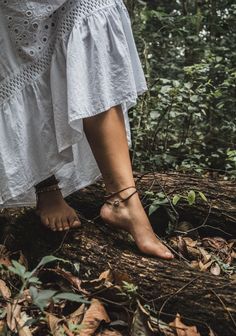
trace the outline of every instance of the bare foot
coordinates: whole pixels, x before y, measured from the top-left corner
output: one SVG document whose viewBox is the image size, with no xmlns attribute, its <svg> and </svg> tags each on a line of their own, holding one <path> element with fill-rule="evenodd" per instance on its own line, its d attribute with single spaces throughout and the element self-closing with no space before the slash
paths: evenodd
<svg viewBox="0 0 236 336">
<path fill-rule="evenodd" d="M 174 257 L 167 247 L 160 242 L 157 238 L 152 229 L 151 225 L 142 205 L 138 195 L 136 192 L 129 200 L 120 203 L 118 207 L 105 203 L 102 207 L 100 213 L 102 219 L 107 223 L 121 229 L 128 231 L 133 237 L 138 247 L 143 253 L 163 258 L 164 259 L 173 259 Z M 121 197 L 124 198 L 128 197 L 133 191 L 128 190 L 120 193 Z M 109 199 L 109 201 L 113 201 L 121 198 L 117 195 Z"/>
<path fill-rule="evenodd" d="M 59 189 L 54 191 L 46 192 L 38 194 L 38 197 L 36 209 L 36 214 L 39 215 L 42 223 L 49 228 L 54 231 L 60 231 L 67 230 L 72 227 L 77 227 L 81 224 L 79 219 L 74 209 L 69 206 L 64 199 Z"/>
</svg>

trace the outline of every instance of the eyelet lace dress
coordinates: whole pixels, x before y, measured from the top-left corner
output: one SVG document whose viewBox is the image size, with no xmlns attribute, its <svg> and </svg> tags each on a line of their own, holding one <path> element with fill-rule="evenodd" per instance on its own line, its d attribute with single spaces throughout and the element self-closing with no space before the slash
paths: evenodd
<svg viewBox="0 0 236 336">
<path fill-rule="evenodd" d="M 137 103 L 137 97 L 148 89 L 134 40 L 129 14 L 123 0 L 20 0 L 0 0 L 0 207 L 21 206 L 33 206 L 36 202 L 34 185 L 54 174 L 60 181 L 60 185 L 64 197 L 96 181 L 101 174 L 83 130 L 83 119 L 103 112 L 120 103 L 124 114 L 128 142 L 131 147 L 130 127 L 128 117 L 128 110 Z"/>
</svg>

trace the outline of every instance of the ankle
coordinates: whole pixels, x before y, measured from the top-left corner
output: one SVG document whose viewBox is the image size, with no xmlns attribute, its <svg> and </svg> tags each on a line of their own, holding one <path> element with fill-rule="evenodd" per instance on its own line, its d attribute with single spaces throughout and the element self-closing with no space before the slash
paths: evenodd
<svg viewBox="0 0 236 336">
<path fill-rule="evenodd" d="M 111 205 L 116 208 L 120 207 L 122 204 L 124 205 L 128 204 L 127 203 L 131 198 L 138 197 L 137 190 L 135 186 L 134 184 L 134 186 L 130 186 L 108 194 L 104 196 L 105 200 L 105 203 Z"/>
</svg>

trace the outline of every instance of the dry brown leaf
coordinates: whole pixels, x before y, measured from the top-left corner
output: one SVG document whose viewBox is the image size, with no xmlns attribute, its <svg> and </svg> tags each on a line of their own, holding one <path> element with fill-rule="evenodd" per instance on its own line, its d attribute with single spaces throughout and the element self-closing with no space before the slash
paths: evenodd
<svg viewBox="0 0 236 336">
<path fill-rule="evenodd" d="M 198 332 L 196 327 L 194 326 L 188 326 L 181 322 L 181 318 L 179 314 L 177 313 L 176 317 L 174 321 L 168 324 L 172 327 L 175 328 L 177 335 L 178 336 L 201 336 Z"/>
<path fill-rule="evenodd" d="M 221 271 L 221 269 L 218 263 L 216 262 L 215 262 L 211 265 L 210 272 L 214 275 L 220 275 Z"/>
<path fill-rule="evenodd" d="M 48 313 L 46 315 L 49 327 L 51 331 L 53 336 L 61 336 L 62 332 L 61 333 L 62 327 L 62 323 L 63 319 L 61 319 L 52 314 Z"/>
<path fill-rule="evenodd" d="M 7 318 L 6 317 L 8 327 L 10 330 L 15 332 L 17 328 L 17 324 L 16 319 L 20 317 L 21 311 L 21 305 L 17 304 L 20 302 L 18 300 L 14 300 L 13 303 L 8 303 L 6 308 L 6 312 Z"/>
<path fill-rule="evenodd" d="M 117 331 L 112 331 L 107 329 L 97 334 L 97 336 L 122 336 L 122 335 L 121 333 Z"/>
<path fill-rule="evenodd" d="M 71 323 L 75 325 L 77 325 L 81 324 L 82 321 L 84 316 L 85 310 L 85 304 L 82 304 L 78 309 L 68 316 L 70 317 L 67 318 L 67 322 Z"/>
<path fill-rule="evenodd" d="M 71 273 L 62 269 L 58 268 L 54 269 L 48 269 L 47 271 L 53 272 L 54 273 L 60 276 L 66 280 L 76 289 L 80 292 L 86 295 L 90 294 L 86 291 L 87 290 L 81 288 L 81 284 L 82 282 L 79 278 L 75 276 Z"/>
<path fill-rule="evenodd" d="M 231 257 L 235 259 L 236 259 L 236 252 L 234 251 L 231 252 Z"/>
<path fill-rule="evenodd" d="M 214 260 L 210 260 L 210 261 L 205 264 L 204 264 L 200 261 L 199 260 L 199 265 L 200 271 L 206 271 L 212 264 L 213 262 L 214 264 Z"/>
<path fill-rule="evenodd" d="M 216 336 L 212 329 L 210 327 L 209 330 L 209 336 Z"/>
<path fill-rule="evenodd" d="M 28 326 L 25 325 L 26 321 L 30 318 L 25 314 L 27 313 L 22 312 L 19 317 L 16 318 L 16 325 L 18 333 L 19 336 L 32 336 L 32 334 Z"/>
<path fill-rule="evenodd" d="M 134 314 L 134 315 L 131 327 L 131 336 L 138 336 L 136 335 L 145 336 L 153 336 L 154 334 L 148 325 L 148 320 L 150 319 L 150 315 L 144 308 L 138 300 L 138 306 Z"/>
<path fill-rule="evenodd" d="M 204 248 L 198 247 L 198 249 L 200 252 L 203 259 L 203 264 L 205 264 L 210 261 L 210 260 L 212 256 L 211 254 L 207 252 Z"/>
<path fill-rule="evenodd" d="M 113 282 L 114 278 L 113 280 L 113 275 L 111 271 L 112 270 L 109 270 L 102 272 L 99 277 L 99 280 L 105 280 L 103 281 Z"/>
<path fill-rule="evenodd" d="M 193 238 L 187 237 L 182 238 L 184 239 L 187 245 L 187 246 L 192 247 L 192 248 L 197 246 L 198 241 L 196 240 L 191 239 Z"/>
<path fill-rule="evenodd" d="M 104 307 L 100 301 L 96 299 L 93 299 L 89 308 L 86 312 L 82 321 L 82 329 L 80 333 L 80 336 L 93 336 L 93 335 L 98 328 L 102 320 L 108 323 L 110 322 L 110 319 Z"/>
<path fill-rule="evenodd" d="M 203 246 L 207 247 L 211 247 L 217 250 L 222 250 L 226 245 L 227 247 L 227 241 L 221 237 L 206 237 L 202 239 L 202 242 Z"/>
<path fill-rule="evenodd" d="M 130 283 L 132 283 L 132 280 L 130 276 L 126 273 L 115 271 L 113 271 L 113 275 L 115 284 L 120 285 L 122 285 L 124 281 Z"/>
<path fill-rule="evenodd" d="M 186 243 L 182 236 L 178 236 L 177 239 L 178 239 L 177 241 L 177 245 L 179 253 L 181 253 L 182 256 L 188 259 L 189 259 L 189 255 Z"/>
<path fill-rule="evenodd" d="M 8 267 L 12 265 L 10 259 L 7 257 L 0 257 L 0 264 L 5 266 Z"/>
<path fill-rule="evenodd" d="M 199 262 L 197 260 L 193 260 L 192 262 L 191 260 L 190 266 L 194 269 L 199 269 Z"/>
<path fill-rule="evenodd" d="M 0 295 L 5 299 L 10 299 L 11 295 L 11 291 L 10 290 L 4 281 L 0 279 Z"/>
<path fill-rule="evenodd" d="M 2 320 L 0 320 L 0 336 L 1 334 L 5 335 L 3 333 L 5 330 L 6 322 Z"/>
</svg>

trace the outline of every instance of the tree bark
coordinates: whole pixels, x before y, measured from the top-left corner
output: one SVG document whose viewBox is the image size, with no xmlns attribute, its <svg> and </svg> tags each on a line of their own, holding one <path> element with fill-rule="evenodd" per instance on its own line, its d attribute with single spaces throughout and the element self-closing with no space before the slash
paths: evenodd
<svg viewBox="0 0 236 336">
<path fill-rule="evenodd" d="M 145 256 L 139 253 L 134 244 L 127 239 L 125 234 L 121 234 L 101 223 L 95 224 L 84 220 L 81 228 L 68 234 L 65 238 L 63 233 L 52 233 L 36 223 L 36 218 L 30 213 L 26 214 L 17 220 L 14 235 L 18 239 L 14 243 L 14 247 L 21 249 L 32 266 L 46 255 L 56 255 L 72 262 L 80 264 L 80 279 L 86 279 L 88 274 L 90 279 L 97 278 L 101 272 L 110 269 L 119 275 L 128 276 L 130 282 L 138 286 L 138 290 L 143 302 L 147 303 L 158 311 L 162 310 L 159 318 L 166 320 L 166 314 L 172 314 L 171 321 L 177 312 L 185 318 L 185 322 L 193 325 L 197 325 L 202 336 L 208 336 L 209 332 L 204 324 L 210 326 L 218 336 L 231 336 L 236 335 L 236 304 L 235 299 L 236 283 L 220 276 L 214 276 L 206 272 L 205 273 L 194 270 L 182 261 L 175 260 L 171 262 Z"/>
<path fill-rule="evenodd" d="M 100 221 L 84 220 L 82 227 L 67 234 L 50 232 L 42 226 L 32 210 L 28 210 L 22 215 L 18 216 L 8 230 L 5 230 L 5 242 L 9 243 L 14 236 L 12 243 L 14 249 L 21 249 L 26 256 L 31 266 L 37 262 L 45 255 L 53 254 L 76 263 L 80 262 L 81 270 L 81 278 L 95 278 L 104 270 L 111 269 L 118 274 L 124 274 L 128 276 L 131 282 L 138 286 L 138 290 L 144 302 L 160 311 L 160 318 L 165 319 L 165 314 L 174 314 L 179 313 L 186 318 L 186 322 L 200 326 L 201 335 L 208 335 L 206 324 L 212 328 L 218 336 L 229 336 L 236 335 L 236 305 L 235 301 L 236 283 L 220 276 L 214 276 L 206 272 L 200 272 L 192 269 L 184 262 L 179 260 L 167 261 L 145 256 L 139 253 L 133 242 L 129 240 L 127 234 L 112 229 Z M 154 174 L 156 181 L 153 185 L 153 177 L 150 173 L 144 176 L 136 174 L 136 180 L 141 189 L 147 190 L 150 185 L 157 192 L 164 190 L 170 198 L 175 193 L 191 189 L 203 191 L 212 205 L 209 219 L 218 224 L 222 221 L 235 226 L 233 218 L 235 214 L 234 186 L 232 182 L 203 179 L 182 174 Z M 101 183 L 75 194 L 68 199 L 71 205 L 79 208 L 82 216 L 92 218 L 97 215 L 104 191 Z M 193 207 L 186 204 L 178 204 L 176 209 L 186 214 L 190 212 L 203 220 L 209 211 L 209 206 L 200 202 Z"/>
<path fill-rule="evenodd" d="M 146 174 L 134 173 L 136 184 L 138 188 L 144 204 L 147 209 L 150 202 L 145 195 L 145 191 L 153 191 L 155 196 L 160 192 L 164 192 L 168 198 L 169 202 L 156 211 L 151 217 L 151 221 L 158 234 L 163 234 L 167 224 L 170 220 L 169 211 L 175 215 L 176 225 L 178 227 L 178 222 L 185 221 L 190 222 L 193 226 L 198 227 L 205 223 L 201 230 L 209 230 L 209 226 L 213 234 L 223 235 L 228 238 L 236 236 L 236 183 L 234 182 L 208 176 L 204 178 L 184 173 L 179 173 L 173 172 L 171 173 L 148 173 Z M 102 182 L 85 189 L 81 192 L 75 194 L 69 198 L 75 208 L 80 203 L 81 205 L 85 204 L 87 209 L 89 205 L 89 210 L 85 215 L 92 217 L 97 214 L 96 208 L 103 202 L 104 188 Z M 194 190 L 196 193 L 196 201 L 193 205 L 189 205 L 187 201 L 182 198 L 174 207 L 172 203 L 173 196 L 177 194 L 186 196 L 189 190 Z M 207 203 L 200 198 L 199 192 L 203 193 L 207 199 Z M 97 206 L 93 206 L 95 202 Z"/>
</svg>

